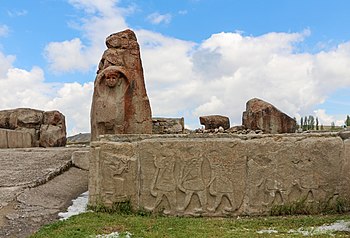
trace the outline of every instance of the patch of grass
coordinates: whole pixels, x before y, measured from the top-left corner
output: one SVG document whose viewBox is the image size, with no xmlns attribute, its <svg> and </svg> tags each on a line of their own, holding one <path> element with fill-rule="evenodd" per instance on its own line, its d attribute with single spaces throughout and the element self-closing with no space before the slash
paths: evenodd
<svg viewBox="0 0 350 238">
<path fill-rule="evenodd" d="M 56 222 L 50 225 L 45 226 L 38 232 L 30 237 L 34 238 L 53 237 L 57 238 L 80 237 L 94 237 L 98 234 L 109 234 L 113 232 L 118 232 L 122 234 L 131 233 L 133 237 L 172 237 L 176 238 L 187 237 L 195 238 L 216 237 L 301 237 L 305 237 L 299 233 L 290 233 L 291 230 L 299 230 L 302 226 L 305 230 L 326 224 L 331 224 L 338 220 L 350 220 L 350 216 L 345 214 L 341 215 L 296 216 L 280 217 L 264 217 L 218 218 L 197 218 L 150 216 L 128 215 L 122 214 L 96 213 L 87 213 L 72 217 L 68 220 Z M 340 232 L 331 233 L 336 237 L 348 237 L 350 233 Z M 278 232 L 270 234 L 264 233 L 260 234 L 257 232 L 264 230 L 274 230 Z M 313 237 L 329 237 L 329 234 L 318 234 Z"/>
<path fill-rule="evenodd" d="M 281 205 L 274 205 L 270 211 L 270 215 L 274 216 L 297 215 L 304 215 L 327 214 L 339 214 L 344 213 L 349 210 L 349 202 L 346 200 L 338 197 L 336 199 L 323 202 L 315 201 L 309 202 L 306 198 L 298 200 L 294 202 Z"/>
<path fill-rule="evenodd" d="M 91 210 L 97 212 L 108 213 L 112 214 L 110 213 L 126 214 L 126 215 L 134 213 L 133 209 L 132 208 L 131 201 L 129 200 L 121 202 L 116 202 L 111 205 L 113 206 L 97 205 L 91 206 L 93 205 L 88 205 L 88 210 Z"/>
</svg>

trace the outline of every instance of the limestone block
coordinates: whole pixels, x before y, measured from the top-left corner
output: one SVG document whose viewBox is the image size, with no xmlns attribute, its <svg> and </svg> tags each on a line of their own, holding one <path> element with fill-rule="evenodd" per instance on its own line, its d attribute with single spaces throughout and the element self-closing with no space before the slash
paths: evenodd
<svg viewBox="0 0 350 238">
<path fill-rule="evenodd" d="M 73 165 L 81 169 L 88 170 L 89 170 L 90 156 L 90 151 L 74 151 L 72 155 L 72 161 Z"/>
<path fill-rule="evenodd" d="M 8 148 L 7 132 L 8 131 L 4 129 L 0 129 L 0 148 Z"/>
<path fill-rule="evenodd" d="M 19 131 L 11 130 L 7 130 L 7 136 L 8 144 L 8 148 L 22 148 L 24 143 L 23 142 L 23 133 Z"/>
<path fill-rule="evenodd" d="M 181 216 L 218 216 L 252 214 L 266 214 L 274 206 L 294 202 L 301 199 L 324 202 L 339 196 L 350 199 L 350 156 L 350 142 L 332 134 L 261 135 L 243 136 L 228 134 L 216 134 L 212 135 L 198 134 L 182 134 L 178 135 L 125 135 L 105 136 L 99 141 L 91 143 L 90 178 L 89 186 L 90 196 L 89 201 L 91 205 L 103 204 L 109 206 L 116 202 L 130 200 L 134 208 L 143 208 L 152 212 L 163 212 L 167 214 Z"/>
<path fill-rule="evenodd" d="M 248 174 L 247 187 L 247 196 L 249 199 L 249 205 L 247 212 L 255 214 L 267 213 L 273 205 L 280 205 L 297 201 L 303 199 L 310 201 L 327 201 L 339 192 L 337 186 L 341 180 L 339 177 L 343 164 L 342 157 L 340 156 L 343 146 L 342 140 L 338 137 L 328 137 L 324 138 L 302 137 L 272 137 L 256 140 L 247 141 L 246 148 L 248 160 L 247 167 Z"/>
<path fill-rule="evenodd" d="M 163 118 L 155 117 L 157 118 L 152 118 L 152 133 L 155 134 L 176 134 L 183 133 L 184 131 L 184 118 Z"/>
<path fill-rule="evenodd" d="M 33 143 L 32 136 L 30 133 L 26 132 L 21 132 L 22 134 L 23 142 L 22 147 L 24 148 L 28 148 L 32 147 Z"/>
<path fill-rule="evenodd" d="M 130 200 L 135 209 L 137 209 L 138 200 L 137 193 L 139 185 L 138 178 L 138 169 L 137 158 L 135 155 L 135 145 L 130 143 L 92 143 L 92 148 L 90 161 L 89 178 L 89 203 L 92 205 L 97 205 L 101 203 L 107 206 L 111 206 L 114 202 L 121 202 Z"/>
</svg>

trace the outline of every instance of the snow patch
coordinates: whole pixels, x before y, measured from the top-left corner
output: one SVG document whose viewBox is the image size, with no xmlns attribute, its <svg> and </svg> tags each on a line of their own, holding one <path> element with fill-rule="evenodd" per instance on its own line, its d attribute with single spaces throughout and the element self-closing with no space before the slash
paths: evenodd
<svg viewBox="0 0 350 238">
<path fill-rule="evenodd" d="M 78 196 L 76 199 L 72 200 L 73 204 L 72 205 L 68 207 L 67 212 L 61 212 L 57 215 L 60 217 L 60 220 L 65 220 L 74 215 L 79 215 L 77 214 L 83 213 L 87 211 L 88 197 L 89 194 L 88 191 L 87 191 Z"/>
</svg>

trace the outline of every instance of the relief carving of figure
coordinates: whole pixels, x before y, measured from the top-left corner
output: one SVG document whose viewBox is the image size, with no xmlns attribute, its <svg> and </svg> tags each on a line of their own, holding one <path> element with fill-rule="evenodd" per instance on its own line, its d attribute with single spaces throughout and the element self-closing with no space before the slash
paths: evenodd
<svg viewBox="0 0 350 238">
<path fill-rule="evenodd" d="M 175 160 L 172 156 L 165 157 L 167 156 L 159 156 L 161 157 L 156 157 L 154 162 L 156 169 L 153 180 L 151 186 L 151 195 L 156 198 L 156 200 L 153 207 L 146 207 L 146 209 L 152 211 L 158 207 L 162 201 L 164 197 L 168 200 L 169 205 L 170 209 L 168 210 L 164 210 L 164 214 L 169 214 L 175 209 L 176 205 L 176 183 L 174 174 L 175 166 Z"/>
<path fill-rule="evenodd" d="M 93 111 L 94 115 L 96 130 L 94 130 L 97 136 L 105 134 L 121 134 L 124 132 L 125 124 L 125 101 L 127 96 L 126 92 L 129 86 L 128 78 L 123 68 L 116 66 L 110 66 L 103 70 L 98 76 L 95 82 L 95 110 Z"/>
<path fill-rule="evenodd" d="M 215 212 L 221 203 L 224 196 L 228 199 L 230 206 L 231 207 L 225 207 L 224 210 L 225 212 L 233 211 L 234 207 L 233 181 L 232 181 L 229 176 L 231 174 L 227 172 L 223 164 L 217 164 L 213 165 L 213 175 L 211 180 L 209 184 L 209 193 L 213 196 L 215 196 L 215 201 L 213 206 L 212 207 L 208 207 L 208 211 Z"/>
<path fill-rule="evenodd" d="M 104 182 L 103 191 L 104 197 L 106 204 L 112 205 L 115 202 L 124 201 L 127 197 L 125 190 L 126 187 L 125 182 L 124 174 L 129 172 L 130 165 L 130 161 L 126 158 L 120 158 L 108 157 L 112 159 L 106 159 L 104 162 L 104 167 L 103 176 Z"/>
<path fill-rule="evenodd" d="M 180 210 L 184 211 L 190 203 L 193 195 L 197 194 L 200 204 L 200 208 L 195 210 L 197 212 L 201 212 L 206 209 L 207 203 L 206 185 L 205 185 L 202 173 L 203 157 L 199 156 L 191 159 L 185 162 L 181 170 L 180 175 L 180 182 L 178 187 L 181 191 L 185 193 L 185 198 L 183 206 Z"/>
</svg>

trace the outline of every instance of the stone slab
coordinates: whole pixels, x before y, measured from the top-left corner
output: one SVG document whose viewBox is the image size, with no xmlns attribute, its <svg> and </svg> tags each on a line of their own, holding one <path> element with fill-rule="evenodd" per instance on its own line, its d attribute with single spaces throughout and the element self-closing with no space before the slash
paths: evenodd
<svg viewBox="0 0 350 238">
<path fill-rule="evenodd" d="M 100 141 L 92 143 L 92 156 L 90 162 L 89 204 L 94 205 L 101 203 L 108 206 L 116 202 L 130 200 L 134 208 L 180 216 L 214 216 L 267 214 L 273 206 L 294 202 L 301 199 L 309 201 L 327 201 L 337 196 L 350 199 L 349 193 L 350 189 L 343 181 L 350 181 L 349 143 L 333 133 L 318 134 L 263 135 L 241 136 L 228 134 L 202 135 L 198 134 L 180 135 L 121 135 L 101 137 Z"/>
<path fill-rule="evenodd" d="M 11 130 L 8 130 L 7 132 L 8 148 L 23 148 L 23 132 Z"/>
<path fill-rule="evenodd" d="M 8 131 L 4 129 L 0 129 L 0 148 L 8 148 L 7 132 Z"/>
<path fill-rule="evenodd" d="M 72 161 L 73 165 L 81 169 L 85 170 L 89 170 L 90 156 L 90 151 L 88 150 L 84 151 L 77 151 L 73 152 L 72 157 Z"/>
<path fill-rule="evenodd" d="M 29 186 L 33 186 L 42 182 L 44 182 L 51 176 L 56 173 L 57 174 L 62 169 L 68 166 L 71 162 L 72 153 L 79 149 L 75 148 L 54 148 L 50 149 L 38 148 L 30 148 L 26 149 L 0 149 L 0 187 Z"/>
</svg>

